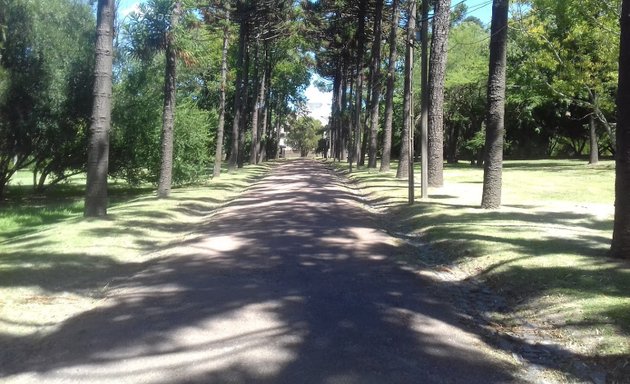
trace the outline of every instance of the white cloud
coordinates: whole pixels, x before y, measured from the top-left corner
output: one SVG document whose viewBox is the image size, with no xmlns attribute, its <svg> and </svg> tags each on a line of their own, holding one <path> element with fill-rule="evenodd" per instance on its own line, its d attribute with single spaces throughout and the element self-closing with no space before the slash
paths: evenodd
<svg viewBox="0 0 630 384">
<path fill-rule="evenodd" d="M 140 6 L 139 8 L 140 1 L 131 1 L 127 0 L 125 1 L 121 1 L 119 5 L 118 14 L 118 18 L 122 19 L 128 16 L 132 13 L 140 13 Z"/>
<path fill-rule="evenodd" d="M 332 92 L 322 92 L 311 83 L 305 92 L 305 95 L 308 100 L 307 104 L 309 111 L 309 116 L 310 116 L 321 121 L 323 125 L 327 124 L 331 112 L 332 98 Z"/>
</svg>

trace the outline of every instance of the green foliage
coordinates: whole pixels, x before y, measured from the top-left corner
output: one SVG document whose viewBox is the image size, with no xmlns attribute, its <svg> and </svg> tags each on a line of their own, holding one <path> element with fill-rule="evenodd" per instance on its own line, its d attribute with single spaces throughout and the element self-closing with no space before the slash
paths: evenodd
<svg viewBox="0 0 630 384">
<path fill-rule="evenodd" d="M 170 27 L 170 19 L 173 2 L 172 0 L 150 0 L 139 4 L 139 12 L 134 12 L 129 15 L 129 22 L 123 25 L 123 29 L 125 37 L 126 49 L 137 57 L 147 61 L 157 52 L 166 49 L 166 35 L 169 31 Z"/>
<path fill-rule="evenodd" d="M 446 87 L 453 87 L 463 85 L 484 83 L 487 79 L 489 51 L 488 42 L 489 36 L 489 32 L 477 24 L 472 22 L 464 22 L 451 29 L 449 37 L 449 47 L 447 69 Z"/>
<path fill-rule="evenodd" d="M 176 184 L 192 183 L 204 180 L 209 174 L 208 170 L 213 159 L 209 154 L 214 142 L 214 135 L 211 135 L 211 127 L 215 127 L 218 121 L 218 116 L 214 113 L 209 113 L 199 108 L 196 103 L 189 99 L 185 99 L 178 104 L 178 110 L 175 121 L 174 159 L 173 170 L 173 182 Z"/>
<path fill-rule="evenodd" d="M 125 70 L 121 75 L 121 82 L 114 87 L 113 128 L 111 138 L 110 175 L 123 178 L 134 185 L 144 182 L 156 183 L 159 175 L 160 161 L 160 136 L 162 120 L 163 86 L 162 72 L 164 55 L 157 55 L 149 63 L 142 63 L 132 59 L 125 64 Z M 211 162 L 210 149 L 212 142 L 211 133 L 216 125 L 217 118 L 215 113 L 210 113 L 200 108 L 196 102 L 192 101 L 190 94 L 179 93 L 175 123 L 173 181 L 176 185 L 202 180 L 207 174 L 207 168 Z M 183 80 L 191 77 L 183 73 Z"/>
<path fill-rule="evenodd" d="M 485 143 L 477 143 L 485 115 L 486 83 L 487 83 L 489 54 L 488 43 L 489 33 L 477 23 L 465 21 L 450 29 L 449 44 L 449 54 L 448 58 L 445 85 L 445 129 L 447 148 L 446 153 L 449 161 L 456 161 L 461 155 L 473 161 L 478 159 L 480 151 Z"/>
<path fill-rule="evenodd" d="M 465 142 L 464 147 L 473 153 L 476 154 L 483 150 L 485 143 L 485 139 L 486 135 L 485 128 L 481 130 L 476 132 L 475 133 L 472 138 Z"/>
<path fill-rule="evenodd" d="M 308 116 L 299 116 L 291 125 L 287 137 L 287 143 L 294 149 L 299 150 L 302 157 L 307 156 L 309 152 L 316 149 L 322 132 L 322 126 L 320 121 Z"/>
<path fill-rule="evenodd" d="M 155 59 L 149 64 L 142 64 L 135 60 L 130 60 L 125 63 L 124 72 L 120 73 L 121 78 L 120 83 L 115 86 L 114 91 L 112 117 L 112 131 L 110 137 L 110 174 L 124 179 L 133 184 L 138 184 L 144 181 L 156 183 L 159 166 L 160 131 L 163 97 L 162 60 Z"/>
<path fill-rule="evenodd" d="M 50 173 L 55 174 L 57 180 L 65 178 L 67 171 L 80 171 L 84 166 L 85 131 L 91 108 L 91 81 L 93 54 L 94 15 L 87 4 L 72 0 L 53 0 L 45 2 L 35 2 L 23 0 L 6 0 L 3 5 L 3 42 L 0 55 L 0 195 L 4 186 L 17 169 L 30 165 L 43 174 L 42 183 Z"/>
<path fill-rule="evenodd" d="M 586 140 L 589 131 L 584 128 L 589 115 L 594 114 L 602 126 L 612 131 L 615 114 L 614 102 L 617 82 L 617 65 L 619 41 L 619 0 L 596 1 L 592 0 L 533 0 L 524 2 L 528 5 L 513 21 L 509 57 L 510 67 L 514 69 L 508 73 L 509 88 L 508 97 L 513 111 L 512 116 L 521 131 L 515 135 L 523 145 L 529 136 L 534 136 L 539 146 L 548 147 L 547 155 L 553 151 L 553 142 L 564 141 L 564 126 L 573 124 L 567 119 L 563 119 L 563 115 L 570 115 L 570 120 L 579 121 L 580 137 Z M 554 117 L 551 120 L 540 116 Z"/>
</svg>

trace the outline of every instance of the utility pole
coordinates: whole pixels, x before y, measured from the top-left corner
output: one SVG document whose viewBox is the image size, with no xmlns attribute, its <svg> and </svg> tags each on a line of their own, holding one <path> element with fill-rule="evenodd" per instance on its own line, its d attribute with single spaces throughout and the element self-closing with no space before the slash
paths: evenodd
<svg viewBox="0 0 630 384">
<path fill-rule="evenodd" d="M 421 101 L 421 198 L 424 199 L 428 198 L 428 118 L 429 100 L 428 77 L 428 28 L 429 0 L 423 0 L 422 5 L 421 50 L 421 90 L 422 94 Z"/>
</svg>

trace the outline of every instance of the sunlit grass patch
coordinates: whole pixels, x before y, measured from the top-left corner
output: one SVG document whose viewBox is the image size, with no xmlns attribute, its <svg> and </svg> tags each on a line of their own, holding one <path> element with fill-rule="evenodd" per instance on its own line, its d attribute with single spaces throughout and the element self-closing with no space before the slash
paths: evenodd
<svg viewBox="0 0 630 384">
<path fill-rule="evenodd" d="M 86 219 L 82 217 L 84 186 L 80 184 L 57 186 L 64 191 L 52 188 L 41 198 L 32 198 L 25 192 L 14 205 L 6 204 L 0 210 L 0 224 L 9 229 L 8 234 L 3 232 L 4 241 L 0 241 L 0 335 L 26 335 L 51 331 L 62 321 L 96 305 L 112 282 L 130 275 L 139 270 L 146 262 L 160 256 L 160 250 L 172 243 L 186 238 L 199 230 L 199 226 L 211 219 L 213 210 L 232 199 L 269 171 L 271 165 L 246 166 L 237 172 L 223 175 L 202 185 L 174 188 L 170 198 L 157 200 L 152 187 L 130 188 L 125 185 L 112 183 L 110 190 L 110 206 L 107 219 Z M 56 216 L 47 218 L 47 212 L 56 212 Z"/>
<path fill-rule="evenodd" d="M 510 306 L 509 312 L 496 315 L 508 324 L 510 317 L 523 317 L 564 337 L 576 352 L 611 356 L 628 355 L 630 351 L 630 268 L 628 263 L 607 258 L 612 232 L 614 192 L 614 162 L 606 161 L 594 166 L 575 160 L 546 160 L 542 161 L 506 161 L 503 174 L 503 207 L 498 210 L 480 210 L 483 175 L 483 169 L 461 164 L 446 166 L 444 188 L 429 189 L 429 199 L 420 200 L 420 173 L 416 173 L 416 205 L 407 205 L 407 180 L 395 180 L 395 164 L 390 173 L 382 174 L 376 170 L 358 169 L 350 177 L 357 181 L 364 195 L 376 206 L 388 210 L 388 226 L 399 232 L 415 233 L 441 251 L 437 254 L 416 254 L 419 264 L 438 268 L 444 265 L 457 267 L 467 275 L 484 281 L 507 299 Z M 336 167 L 345 170 L 347 165 L 340 163 Z"/>
</svg>

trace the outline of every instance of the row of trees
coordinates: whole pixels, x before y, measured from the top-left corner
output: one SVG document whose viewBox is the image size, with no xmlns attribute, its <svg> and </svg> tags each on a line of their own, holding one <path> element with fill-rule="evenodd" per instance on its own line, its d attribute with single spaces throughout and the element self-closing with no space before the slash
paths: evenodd
<svg viewBox="0 0 630 384">
<path fill-rule="evenodd" d="M 619 36 L 619 1 L 610 1 L 583 7 L 579 1 L 518 1 L 513 8 L 507 55 L 506 155 L 519 158 L 590 155 L 590 163 L 596 163 L 600 154 L 614 156 L 615 109 L 614 104 Z M 382 167 L 387 170 L 392 150 L 405 156 L 403 133 L 395 129 L 391 147 L 390 115 L 398 128 L 403 125 L 402 110 L 404 87 L 402 66 L 406 35 L 400 30 L 409 24 L 409 2 L 390 1 L 381 12 L 381 2 L 369 1 L 350 4 L 321 1 L 310 5 L 310 20 L 317 41 L 325 41 L 324 46 L 316 49 L 319 73 L 331 80 L 334 100 L 331 127 L 335 156 L 340 159 L 352 158 L 354 163 L 363 164 L 367 155 L 370 167 L 379 154 L 384 159 Z M 481 164 L 484 145 L 490 33 L 478 19 L 466 16 L 467 8 L 462 2 L 452 7 L 449 1 L 430 1 L 434 8 L 429 17 L 431 44 L 428 87 L 429 91 L 429 183 L 435 186 L 441 185 L 441 166 L 443 157 L 452 162 L 464 159 Z M 357 146 L 357 125 L 364 130 Z M 414 85 L 418 89 L 420 71 L 416 70 Z M 421 106 L 417 103 L 413 114 L 420 117 Z M 591 34 L 591 25 L 602 25 L 600 29 Z M 357 105 L 362 105 L 362 115 L 357 114 Z M 363 90 L 360 104 L 355 99 Z M 375 97 L 380 103 L 370 103 Z"/>
<path fill-rule="evenodd" d="M 0 5 L 0 179 L 0 197 L 15 171 L 26 169 L 32 170 L 39 190 L 87 170 L 88 182 L 85 214 L 89 216 L 105 216 L 107 204 L 107 177 L 122 178 L 131 183 L 151 182 L 157 184 L 159 197 L 168 196 L 172 184 L 195 182 L 206 177 L 214 159 L 214 174 L 218 177 L 226 151 L 231 170 L 247 161 L 256 162 L 276 156 L 280 127 L 305 107 L 303 91 L 309 82 L 312 58 L 307 55 L 303 37 L 299 32 L 300 9 L 291 2 L 166 0 L 150 0 L 140 3 L 138 11 L 116 20 L 115 1 L 99 1 L 94 10 L 90 0 L 52 0 L 44 3 L 25 0 L 1 0 Z M 233 129 L 223 129 L 227 120 Z"/>
<path fill-rule="evenodd" d="M 377 167 L 376 157 L 381 154 L 381 171 L 389 169 L 392 149 L 399 154 L 397 177 L 411 177 L 408 156 L 413 156 L 421 140 L 414 140 L 420 131 L 427 130 L 419 138 L 429 142 L 426 154 L 428 186 L 442 186 L 443 160 L 455 162 L 463 156 L 475 163 L 484 165 L 483 208 L 497 208 L 501 201 L 501 168 L 504 154 L 520 157 L 541 157 L 589 154 L 589 163 L 597 163 L 600 152 L 613 156 L 621 148 L 615 137 L 618 110 L 616 106 L 620 30 L 619 21 L 620 1 L 530 0 L 516 1 L 509 19 L 509 1 L 493 0 L 492 26 L 488 31 L 479 20 L 466 16 L 466 5 L 439 0 L 422 1 L 422 13 L 417 17 L 417 1 L 398 1 L 364 0 L 355 2 L 323 1 L 305 4 L 308 10 L 307 29 L 315 41 L 326 42 L 315 50 L 319 74 L 331 80 L 333 102 L 329 130 L 331 155 L 354 166 Z M 430 53 L 424 38 L 420 61 L 414 59 L 417 30 L 425 38 L 431 29 Z M 620 252 L 613 245 L 613 255 L 627 257 L 629 251 Z M 422 98 L 414 97 L 414 88 L 421 84 Z M 413 67 L 421 67 L 412 80 Z M 385 59 L 382 52 L 390 52 Z"/>
<path fill-rule="evenodd" d="M 380 171 L 388 171 L 392 157 L 399 157 L 398 177 L 409 178 L 409 156 L 427 139 L 428 185 L 441 186 L 443 161 L 466 160 L 485 166 L 483 207 L 499 206 L 502 155 L 534 157 L 589 154 L 593 164 L 600 153 L 623 157 L 623 127 L 616 104 L 620 27 L 618 22 L 621 0 L 518 0 L 508 21 L 508 0 L 493 0 L 493 22 L 489 30 L 477 19 L 468 17 L 466 5 L 445 0 L 396 0 L 320 1 L 258 0 L 209 1 L 191 0 L 146 0 L 138 12 L 116 22 L 114 0 L 98 0 L 96 16 L 86 0 L 51 0 L 44 3 L 24 0 L 0 0 L 0 182 L 0 194 L 17 169 L 31 168 L 40 188 L 87 170 L 86 216 L 105 216 L 107 205 L 107 176 L 123 177 L 130 182 L 156 182 L 159 197 L 167 197 L 173 183 L 187 183 L 205 177 L 209 168 L 219 177 L 222 159 L 226 156 L 229 170 L 277 156 L 281 126 L 291 121 L 311 132 L 315 123 L 304 118 L 304 91 L 314 70 L 330 81 L 320 86 L 333 92 L 332 111 L 327 132 L 329 154 L 354 166 L 376 167 L 380 156 Z M 418 124 L 428 131 L 420 138 Z M 317 140 L 309 135 L 310 147 Z M 423 55 L 413 55 L 424 46 Z"/>
</svg>

